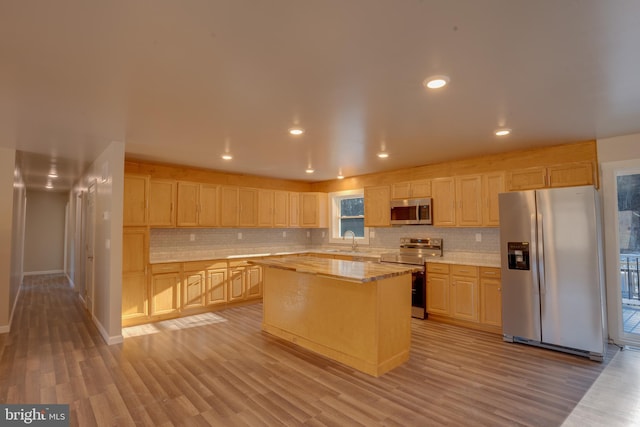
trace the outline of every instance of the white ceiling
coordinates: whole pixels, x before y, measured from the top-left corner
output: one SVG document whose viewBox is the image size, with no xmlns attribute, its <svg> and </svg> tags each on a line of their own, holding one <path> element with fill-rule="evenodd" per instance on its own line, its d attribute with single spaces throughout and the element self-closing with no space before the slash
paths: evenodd
<svg viewBox="0 0 640 427">
<path fill-rule="evenodd" d="M 0 145 L 22 151 L 20 159 L 28 186 L 43 187 L 52 156 L 59 166 L 58 190 L 66 187 L 112 141 L 125 141 L 127 157 L 290 179 L 319 181 L 335 178 L 339 169 L 348 176 L 536 146 L 551 145 L 640 132 L 640 1 L 634 0 L 221 0 L 117 0 L 104 2 L 80 0 L 0 1 Z M 424 91 L 421 81 L 433 74 L 449 75 L 450 85 L 436 92 Z M 297 123 L 307 130 L 302 137 L 291 137 L 286 130 Z M 513 129 L 512 136 L 497 138 L 492 132 L 502 125 Z M 235 156 L 229 163 L 219 157 L 227 149 Z M 375 156 L 382 148 L 391 155 L 383 161 Z M 312 176 L 303 172 L 310 164 L 316 171 Z"/>
</svg>

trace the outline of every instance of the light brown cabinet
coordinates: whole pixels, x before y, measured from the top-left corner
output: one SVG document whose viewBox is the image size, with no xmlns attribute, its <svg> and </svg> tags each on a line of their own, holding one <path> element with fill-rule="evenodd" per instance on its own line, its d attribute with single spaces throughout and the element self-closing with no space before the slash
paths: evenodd
<svg viewBox="0 0 640 427">
<path fill-rule="evenodd" d="M 300 226 L 300 193 L 296 192 L 289 192 L 289 216 L 288 221 L 289 227 L 296 228 Z"/>
<path fill-rule="evenodd" d="M 391 186 L 391 198 L 394 199 L 423 198 L 431 197 L 432 194 L 431 189 L 431 180 L 417 180 L 406 182 L 396 183 Z"/>
<path fill-rule="evenodd" d="M 451 265 L 451 284 L 450 315 L 455 318 L 475 322 L 479 321 L 479 308 L 478 267 L 462 265 Z"/>
<path fill-rule="evenodd" d="M 577 162 L 545 167 L 536 167 L 507 171 L 507 189 L 510 191 L 516 191 L 536 189 L 586 185 L 598 185 L 594 176 L 594 168 L 592 162 Z"/>
<path fill-rule="evenodd" d="M 168 263 L 166 264 L 155 264 L 151 266 L 150 307 L 150 316 L 158 320 L 164 318 L 178 317 L 179 312 L 180 302 L 180 298 L 179 294 L 181 277 L 180 270 L 180 263 Z"/>
<path fill-rule="evenodd" d="M 219 190 L 220 192 L 220 215 L 219 222 L 222 227 L 233 227 L 238 226 L 239 220 L 239 211 L 238 192 L 239 188 L 234 186 L 221 186 Z"/>
<path fill-rule="evenodd" d="M 488 227 L 499 226 L 499 201 L 498 194 L 505 191 L 505 173 L 503 172 L 486 173 L 482 177 L 482 187 L 483 210 L 482 215 L 483 221 L 483 225 Z"/>
<path fill-rule="evenodd" d="M 207 306 L 215 306 L 224 305 L 227 301 L 228 273 L 228 263 L 225 261 L 216 261 L 209 264 L 206 271 L 207 278 L 206 287 L 206 296 L 205 301 Z"/>
<path fill-rule="evenodd" d="M 274 208 L 275 204 L 274 197 L 274 190 L 269 190 L 259 189 L 257 195 L 258 199 L 257 204 L 258 215 L 257 224 L 260 227 L 272 227 L 274 223 Z"/>
<path fill-rule="evenodd" d="M 147 225 L 147 207 L 149 178 L 147 176 L 126 174 L 124 178 L 123 207 L 123 226 L 142 226 Z"/>
<path fill-rule="evenodd" d="M 188 262 L 183 264 L 183 269 L 181 285 L 181 289 L 182 293 L 181 298 L 181 310 L 200 309 L 204 307 L 206 303 L 205 300 L 207 276 L 207 263 L 197 262 Z"/>
<path fill-rule="evenodd" d="M 239 208 L 238 217 L 238 226 L 243 227 L 256 227 L 258 224 L 258 193 L 257 189 L 252 188 L 240 187 L 238 190 L 238 204 Z"/>
<path fill-rule="evenodd" d="M 448 178 L 437 178 L 432 180 L 432 194 L 433 226 L 456 226 L 455 182 L 454 178 L 450 177 Z"/>
<path fill-rule="evenodd" d="M 449 315 L 449 298 L 450 284 L 449 265 L 445 264 L 431 263 L 427 263 L 426 298 L 427 313 L 432 314 Z"/>
<path fill-rule="evenodd" d="M 177 213 L 177 225 L 181 227 L 214 226 L 218 226 L 218 186 L 210 184 L 203 184 L 188 182 L 178 182 Z"/>
<path fill-rule="evenodd" d="M 274 195 L 273 198 L 274 202 L 273 213 L 273 227 L 279 227 L 283 228 L 289 226 L 289 192 L 285 191 L 274 191 Z"/>
<path fill-rule="evenodd" d="M 426 271 L 427 277 L 427 311 L 430 318 L 471 328 L 497 333 L 501 333 L 501 313 L 500 274 L 500 268 L 480 267 L 457 264 L 427 263 Z"/>
<path fill-rule="evenodd" d="M 390 226 L 390 190 L 389 186 L 376 186 L 372 187 L 364 187 L 364 197 L 365 227 L 383 227 Z"/>
<path fill-rule="evenodd" d="M 480 267 L 480 323 L 502 328 L 502 307 L 501 284 L 501 272 L 500 268 Z"/>
<path fill-rule="evenodd" d="M 457 226 L 482 226 L 482 175 L 470 175 L 468 176 L 461 176 L 455 177 L 455 189 L 456 209 L 455 220 Z"/>
<path fill-rule="evenodd" d="M 149 179 L 148 206 L 148 225 L 154 227 L 174 227 L 176 224 L 176 214 L 175 210 L 176 200 L 176 182 L 171 180 L 167 180 Z"/>
<path fill-rule="evenodd" d="M 322 228 L 327 227 L 327 220 L 328 196 L 326 193 L 314 192 L 305 192 L 299 193 L 300 201 L 300 226 L 304 228 Z"/>
<path fill-rule="evenodd" d="M 142 323 L 148 320 L 149 308 L 147 274 L 148 232 L 146 227 L 125 227 L 123 231 L 122 254 L 122 325 L 127 326 L 138 323 Z"/>
</svg>

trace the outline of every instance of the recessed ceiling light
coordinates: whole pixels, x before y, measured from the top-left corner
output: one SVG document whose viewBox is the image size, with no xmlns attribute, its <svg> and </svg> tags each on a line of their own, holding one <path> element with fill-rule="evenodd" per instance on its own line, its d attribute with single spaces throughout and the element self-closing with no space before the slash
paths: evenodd
<svg viewBox="0 0 640 427">
<path fill-rule="evenodd" d="M 224 160 L 232 160 L 233 158 L 233 156 L 229 153 L 224 153 L 226 154 L 222 154 L 221 157 Z"/>
<path fill-rule="evenodd" d="M 315 170 L 311 168 L 307 168 L 305 171 L 305 173 L 310 174 L 311 174 L 315 172 Z"/>
<path fill-rule="evenodd" d="M 304 133 L 304 129 L 303 129 L 299 127 L 293 127 L 288 130 L 291 135 L 295 135 L 296 136 L 301 135 Z"/>
<path fill-rule="evenodd" d="M 53 171 L 48 174 L 48 177 L 53 178 L 57 178 L 58 176 L 58 174 L 54 171 Z"/>
<path fill-rule="evenodd" d="M 449 77 L 442 75 L 438 76 L 435 76 L 429 77 L 423 81 L 423 85 L 427 88 L 432 89 L 436 89 L 441 88 L 445 86 L 449 83 Z"/>
<path fill-rule="evenodd" d="M 340 172 L 337 176 L 337 179 L 344 179 L 344 175 L 341 173 Z"/>
<path fill-rule="evenodd" d="M 511 133 L 511 129 L 506 128 L 502 128 L 495 131 L 495 133 L 496 136 L 505 136 L 510 134 Z"/>
<path fill-rule="evenodd" d="M 45 188 L 50 189 L 54 188 L 53 187 L 52 183 L 50 182 L 52 181 L 48 181 L 45 187 Z"/>
<path fill-rule="evenodd" d="M 377 153 L 377 156 L 380 158 L 388 158 L 389 156 L 388 152 L 383 152 L 385 151 Z"/>
</svg>

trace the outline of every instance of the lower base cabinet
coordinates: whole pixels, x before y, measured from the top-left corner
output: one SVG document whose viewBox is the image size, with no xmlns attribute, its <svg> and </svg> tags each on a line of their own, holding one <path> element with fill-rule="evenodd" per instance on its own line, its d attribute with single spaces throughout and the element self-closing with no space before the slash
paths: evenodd
<svg viewBox="0 0 640 427">
<path fill-rule="evenodd" d="M 146 323 L 209 311 L 263 298 L 263 267 L 251 264 L 246 260 L 214 260 L 179 263 L 162 263 L 150 265 L 150 276 L 145 275 L 144 268 L 140 274 L 128 273 L 123 275 L 123 295 L 122 326 L 128 326 Z"/>
<path fill-rule="evenodd" d="M 431 319 L 496 333 L 502 333 L 501 312 L 501 285 L 499 268 L 473 266 L 457 264 L 427 263 L 427 311 Z"/>
</svg>

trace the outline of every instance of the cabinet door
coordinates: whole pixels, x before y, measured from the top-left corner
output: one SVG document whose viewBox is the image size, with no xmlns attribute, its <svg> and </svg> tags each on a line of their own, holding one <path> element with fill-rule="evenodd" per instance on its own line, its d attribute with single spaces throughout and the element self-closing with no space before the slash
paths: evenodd
<svg viewBox="0 0 640 427">
<path fill-rule="evenodd" d="M 396 199 L 407 199 L 411 197 L 411 184 L 408 182 L 402 182 L 400 183 L 396 183 L 391 186 L 391 198 Z"/>
<path fill-rule="evenodd" d="M 375 187 L 365 187 L 364 194 L 365 227 L 377 227 L 390 226 L 390 191 L 389 186 L 377 186 Z"/>
<path fill-rule="evenodd" d="M 272 227 L 274 223 L 274 190 L 269 190 L 259 189 L 258 192 L 258 200 L 257 204 L 258 214 L 258 227 Z"/>
<path fill-rule="evenodd" d="M 205 268 L 197 271 L 184 271 L 181 285 L 182 291 L 181 305 L 182 309 L 195 308 L 200 308 L 204 307 L 205 303 L 206 273 Z"/>
<path fill-rule="evenodd" d="M 274 191 L 273 226 L 276 227 L 287 227 L 289 224 L 289 193 L 285 191 Z"/>
<path fill-rule="evenodd" d="M 455 196 L 456 200 L 456 224 L 460 226 L 482 226 L 482 179 L 481 175 L 473 175 L 471 176 L 461 176 L 455 178 L 456 190 Z"/>
<path fill-rule="evenodd" d="M 508 171 L 507 176 L 507 189 L 510 191 L 516 191 L 545 188 L 546 184 L 546 168 L 542 167 L 537 167 L 533 168 L 529 168 L 525 169 Z"/>
<path fill-rule="evenodd" d="M 178 182 L 177 221 L 177 226 L 198 226 L 198 212 L 199 190 L 199 184 L 187 182 Z"/>
<path fill-rule="evenodd" d="M 499 268 L 480 267 L 480 322 L 484 324 L 500 327 L 502 326 L 502 317 L 501 276 L 501 272 Z"/>
<path fill-rule="evenodd" d="M 227 278 L 228 271 L 226 262 L 221 262 L 211 265 L 207 270 L 207 281 L 206 304 L 212 306 L 226 303 L 227 299 Z"/>
<path fill-rule="evenodd" d="M 199 189 L 199 202 L 198 221 L 198 225 L 205 226 L 214 227 L 218 225 L 218 186 L 211 184 L 200 184 Z"/>
<path fill-rule="evenodd" d="M 229 301 L 232 302 L 241 300 L 245 299 L 245 280 L 244 267 L 240 266 L 241 267 L 230 267 L 229 272 L 229 289 L 228 293 Z"/>
<path fill-rule="evenodd" d="M 299 208 L 300 202 L 300 196 L 298 192 L 290 192 L 289 195 L 289 227 L 295 228 L 300 226 L 300 212 Z"/>
<path fill-rule="evenodd" d="M 221 226 L 226 227 L 234 227 L 238 225 L 238 215 L 239 211 L 238 198 L 238 187 L 222 186 L 220 189 L 220 216 L 219 221 Z"/>
<path fill-rule="evenodd" d="M 301 227 L 305 228 L 312 227 L 317 227 L 319 222 L 318 211 L 318 199 L 317 194 L 313 193 L 300 193 L 300 199 L 301 219 L 300 223 Z"/>
<path fill-rule="evenodd" d="M 551 166 L 547 168 L 548 180 L 548 187 L 559 187 L 572 186 L 589 185 L 594 184 L 594 180 L 593 167 L 591 162 L 579 162 L 581 163 L 576 163 L 557 166 Z"/>
<path fill-rule="evenodd" d="M 482 217 L 484 226 L 499 226 L 499 209 L 498 194 L 505 191 L 505 177 L 504 172 L 497 172 L 483 175 L 483 212 Z"/>
<path fill-rule="evenodd" d="M 180 280 L 180 275 L 177 271 L 173 273 L 169 273 L 153 274 L 151 281 L 151 316 L 164 316 L 173 314 L 177 315 L 179 306 L 179 297 L 178 293 Z"/>
<path fill-rule="evenodd" d="M 431 184 L 431 180 L 419 180 L 411 182 L 411 198 L 426 198 L 432 196 Z"/>
<path fill-rule="evenodd" d="M 456 225 L 455 193 L 455 184 L 453 178 L 439 178 L 432 180 L 433 214 L 433 225 L 438 226 L 452 226 Z"/>
<path fill-rule="evenodd" d="M 427 273 L 427 312 L 433 314 L 449 315 L 449 275 L 429 273 Z"/>
<path fill-rule="evenodd" d="M 123 207 L 123 226 L 141 226 L 147 224 L 147 217 L 148 177 L 144 176 L 130 175 L 125 175 L 124 180 Z"/>
<path fill-rule="evenodd" d="M 257 226 L 258 222 L 257 197 L 257 190 L 255 189 L 242 187 L 238 189 L 238 200 L 239 208 L 238 225 L 242 227 L 253 227 Z"/>
<path fill-rule="evenodd" d="M 124 228 L 123 232 L 122 253 L 123 257 L 122 268 L 122 322 L 124 326 L 135 322 L 136 319 L 146 319 L 149 313 L 147 274 L 147 270 L 148 236 L 146 228 Z"/>
<path fill-rule="evenodd" d="M 452 276 L 451 281 L 450 313 L 452 317 L 475 322 L 479 321 L 478 310 L 479 306 L 478 301 L 479 297 L 478 292 L 478 280 L 475 278 Z"/>
<path fill-rule="evenodd" d="M 151 179 L 149 182 L 148 225 L 158 227 L 172 227 L 176 225 L 175 211 L 174 207 L 176 203 L 176 181 L 160 180 Z"/>
<path fill-rule="evenodd" d="M 263 294 L 263 280 L 262 267 L 253 265 L 246 267 L 245 273 L 246 275 L 246 295 L 247 299 L 254 298 L 261 298 Z"/>
</svg>

